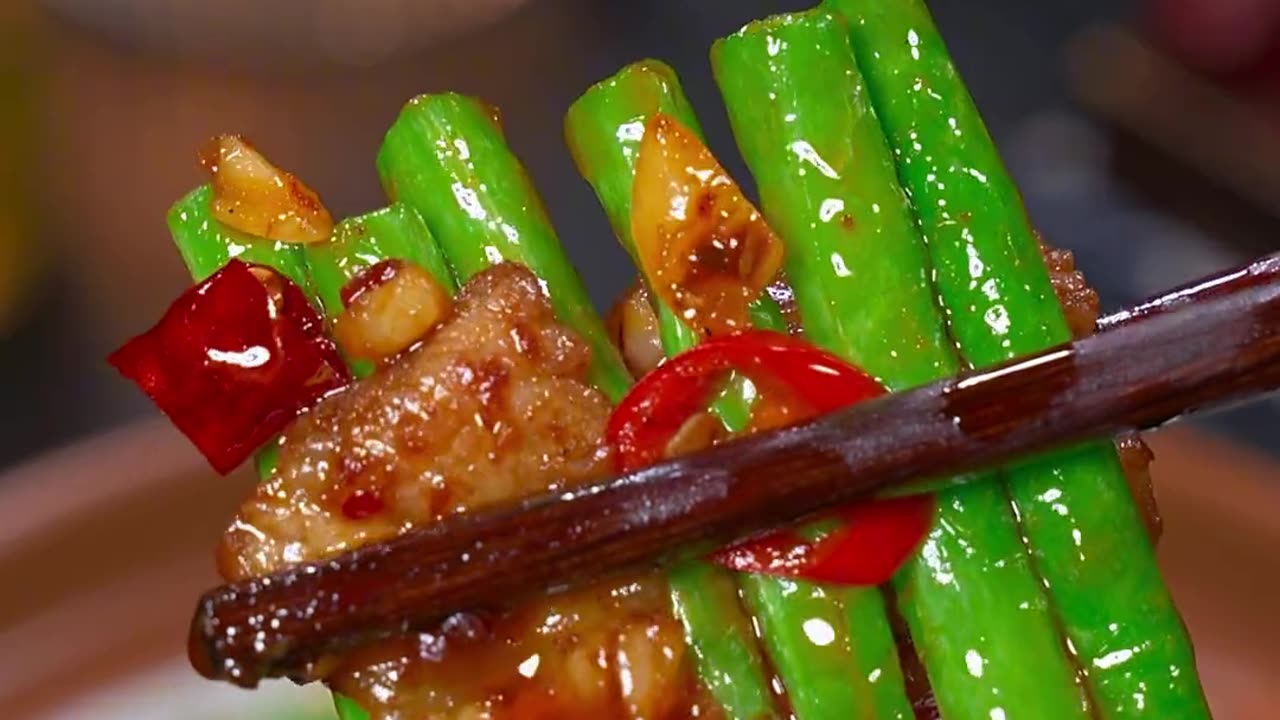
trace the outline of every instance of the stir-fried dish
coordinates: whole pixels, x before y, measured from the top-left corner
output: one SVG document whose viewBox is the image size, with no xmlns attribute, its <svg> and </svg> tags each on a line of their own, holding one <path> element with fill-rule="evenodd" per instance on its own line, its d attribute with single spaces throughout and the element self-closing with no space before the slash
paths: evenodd
<svg viewBox="0 0 1280 720">
<path fill-rule="evenodd" d="M 199 154 L 211 181 L 180 200 L 168 217 L 174 239 L 196 282 L 155 326 L 111 357 L 224 474 L 253 458 L 262 481 L 239 508 L 217 548 L 218 569 L 227 581 L 253 579 L 427 528 L 450 516 L 573 486 L 1046 348 L 1093 332 L 1100 303 L 1067 251 L 1051 248 L 1037 235 L 921 0 L 827 0 L 820 9 L 755 22 L 715 44 L 711 58 L 738 145 L 760 191 L 757 206 L 711 153 L 673 70 L 657 61 L 637 62 L 591 88 L 570 108 L 564 130 L 571 152 L 641 274 L 604 322 L 595 313 L 519 161 L 505 143 L 494 109 L 457 94 L 421 95 L 406 106 L 386 136 L 376 165 L 390 205 L 335 223 L 319 195 L 237 135 L 215 138 Z M 824 519 L 574 590 L 456 614 L 438 625 L 321 658 L 292 679 L 329 685 L 343 719 L 404 720 L 949 718 L 1208 718 L 1189 640 L 1153 560 L 1160 524 L 1142 439 L 1132 435 L 1062 451 L 969 481 L 924 478 L 909 491 L 838 509 Z"/>
</svg>

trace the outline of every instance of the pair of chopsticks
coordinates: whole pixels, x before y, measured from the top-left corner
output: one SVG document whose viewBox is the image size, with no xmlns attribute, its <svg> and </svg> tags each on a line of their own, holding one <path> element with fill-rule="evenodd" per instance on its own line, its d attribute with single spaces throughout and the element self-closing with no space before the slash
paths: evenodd
<svg viewBox="0 0 1280 720">
<path fill-rule="evenodd" d="M 951 475 L 990 467 L 1034 452 L 1160 424 L 1191 411 L 1242 400 L 1280 387 L 1280 254 L 1183 287 L 1100 321 L 1100 334 L 1001 366 L 888 396 L 800 425 L 757 435 L 570 491 L 533 497 L 504 508 L 455 516 L 432 526 L 322 562 L 295 566 L 276 574 L 216 588 L 201 599 L 191 628 L 190 659 L 201 674 L 251 687 L 265 677 L 301 676 L 317 658 L 416 629 L 425 629 L 453 611 L 472 608 L 501 608 L 533 593 L 577 586 L 608 574 L 651 564 L 691 545 L 719 544 L 798 521 L 916 478 Z"/>
</svg>

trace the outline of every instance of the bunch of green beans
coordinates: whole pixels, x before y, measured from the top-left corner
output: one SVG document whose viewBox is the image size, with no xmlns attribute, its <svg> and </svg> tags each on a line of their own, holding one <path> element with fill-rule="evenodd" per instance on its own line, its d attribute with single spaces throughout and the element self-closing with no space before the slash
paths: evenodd
<svg viewBox="0 0 1280 720">
<path fill-rule="evenodd" d="M 1043 263 L 1038 242 L 1015 185 L 953 63 L 923 0 L 827 0 L 826 5 L 844 14 L 858 63 L 864 68 L 870 97 L 897 158 L 897 170 L 927 243 L 936 286 L 954 341 L 967 365 L 984 367 L 1070 341 L 1070 333 Z M 1111 444 L 1098 442 L 1042 458 L 1009 471 L 1009 489 L 1033 558 L 1067 638 L 1081 666 L 1098 716 L 1106 718 L 1206 718 L 1208 711 L 1195 666 L 1190 640 L 1157 567 L 1152 547 Z"/>
<path fill-rule="evenodd" d="M 731 719 L 913 717 L 888 615 L 901 612 L 914 639 L 943 715 L 950 720 L 1027 717 L 1061 720 L 1208 717 L 1189 640 L 1162 580 L 1112 448 L 1097 442 L 1036 459 L 977 483 L 941 480 L 937 519 L 922 548 L 894 578 L 889 596 L 874 588 L 839 588 L 761 575 L 735 575 L 700 561 L 683 561 L 669 571 L 672 600 L 706 688 Z M 715 43 L 711 59 L 737 143 L 758 185 L 763 213 L 786 244 L 786 270 L 808 340 L 845 357 L 896 391 L 1042 349 L 1070 338 L 1021 200 L 921 0 L 826 0 L 819 9 L 760 20 Z M 200 187 L 175 204 L 168 219 L 174 239 L 195 280 L 206 278 L 233 257 L 272 266 L 295 282 L 332 318 L 342 311 L 341 288 L 368 266 L 387 259 L 412 260 L 450 291 L 497 261 L 524 263 L 541 279 L 558 317 L 592 348 L 591 382 L 616 402 L 632 382 L 491 109 L 473 98 L 443 93 L 418 97 L 407 104 L 387 134 L 376 163 L 390 206 L 339 223 L 330 242 L 303 246 L 252 238 L 220 224 L 209 211 L 210 187 Z M 591 87 L 569 110 L 564 131 L 577 166 L 595 191 L 623 247 L 632 254 L 631 201 L 637 154 L 647 120 L 663 112 L 701 136 L 700 125 L 671 67 L 644 60 Z M 730 431 L 742 430 L 750 419 L 753 388 L 734 381 L 711 407 Z M 695 345 L 699 337 L 660 301 L 656 302 L 663 349 L 672 356 Z M 786 330 L 780 309 L 764 297 L 750 308 L 756 327 Z M 354 701 L 335 696 L 343 720 L 368 718 Z M 771 669 L 785 688 L 789 707 L 780 707 L 770 686 Z M 274 445 L 258 456 L 263 476 L 274 468 Z M 353 362 L 358 377 L 372 367 Z"/>
<path fill-rule="evenodd" d="M 851 54 L 843 22 L 825 11 L 814 11 L 760 21 L 715 44 L 712 63 L 739 147 L 759 186 L 763 212 L 787 244 L 787 269 L 808 339 L 843 356 L 874 375 L 893 392 L 955 374 L 959 366 L 931 288 L 929 261 L 858 69 Z M 998 483 L 985 482 L 940 492 L 936 522 L 920 551 L 894 579 L 900 611 L 909 624 L 944 716 L 951 718 L 1027 717 L 1088 718 L 1087 709 L 1042 590 L 1023 549 L 1016 520 Z"/>
</svg>

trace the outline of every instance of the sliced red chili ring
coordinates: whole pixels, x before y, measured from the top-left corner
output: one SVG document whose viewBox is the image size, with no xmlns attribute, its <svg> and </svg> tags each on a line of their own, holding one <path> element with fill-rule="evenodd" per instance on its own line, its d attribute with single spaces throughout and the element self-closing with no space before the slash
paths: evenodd
<svg viewBox="0 0 1280 720">
<path fill-rule="evenodd" d="M 747 330 L 713 338 L 676 357 L 641 379 L 613 413 L 606 432 L 620 470 L 625 471 L 660 461 L 670 439 L 692 415 L 706 408 L 729 371 L 738 371 L 773 395 L 772 401 L 792 408 L 791 421 L 799 421 L 882 395 L 885 391 L 873 378 L 835 356 L 797 338 L 771 331 Z M 789 530 L 745 541 L 713 553 L 711 560 L 736 570 L 774 574 L 842 584 L 872 585 L 886 582 L 922 541 L 932 524 L 933 498 L 925 496 L 859 503 L 840 510 L 841 527 L 812 542 Z M 781 394 L 767 389 L 773 387 L 783 388 Z"/>
</svg>

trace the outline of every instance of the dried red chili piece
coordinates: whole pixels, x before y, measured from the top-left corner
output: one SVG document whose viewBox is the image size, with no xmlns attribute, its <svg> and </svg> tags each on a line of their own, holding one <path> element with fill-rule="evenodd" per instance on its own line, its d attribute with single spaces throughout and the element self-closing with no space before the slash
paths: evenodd
<svg viewBox="0 0 1280 720">
<path fill-rule="evenodd" d="M 108 359 L 128 379 L 134 381 L 199 449 L 218 473 L 228 473 L 285 427 L 302 410 L 350 381 L 350 374 L 324 329 L 324 323 L 298 287 L 274 270 L 235 260 L 179 297 L 154 327 L 129 341 Z"/>
</svg>

